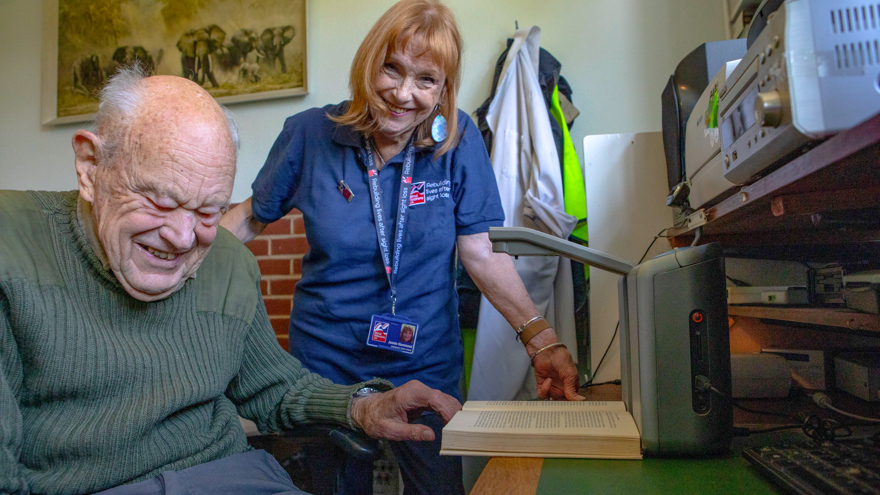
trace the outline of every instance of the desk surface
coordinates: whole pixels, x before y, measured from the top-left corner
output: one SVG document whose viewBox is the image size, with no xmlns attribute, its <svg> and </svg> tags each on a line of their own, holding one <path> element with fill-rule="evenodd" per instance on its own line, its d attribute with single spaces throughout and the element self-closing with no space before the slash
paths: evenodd
<svg viewBox="0 0 880 495">
<path fill-rule="evenodd" d="M 691 493 L 703 492 L 717 494 L 731 493 L 768 494 L 780 493 L 759 475 L 739 454 L 747 445 L 746 439 L 736 439 L 731 453 L 725 456 L 711 459 L 645 459 L 640 461 L 622 460 L 515 458 L 492 458 L 471 491 L 471 495 L 492 495 L 500 493 L 515 495 L 549 494 L 558 495 L 589 493 L 640 493 L 644 494 Z M 592 388 L 586 393 L 588 400 L 620 400 L 620 386 L 600 386 Z"/>
</svg>

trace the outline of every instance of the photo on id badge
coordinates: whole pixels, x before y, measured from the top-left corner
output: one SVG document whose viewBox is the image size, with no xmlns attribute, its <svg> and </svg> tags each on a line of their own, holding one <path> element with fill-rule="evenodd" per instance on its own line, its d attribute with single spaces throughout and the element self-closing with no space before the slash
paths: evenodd
<svg viewBox="0 0 880 495">
<path fill-rule="evenodd" d="M 388 315 L 374 315 L 371 321 L 370 330 L 367 341 L 367 345 L 398 352 L 413 354 L 418 329 L 418 325 L 403 317 Z"/>
</svg>

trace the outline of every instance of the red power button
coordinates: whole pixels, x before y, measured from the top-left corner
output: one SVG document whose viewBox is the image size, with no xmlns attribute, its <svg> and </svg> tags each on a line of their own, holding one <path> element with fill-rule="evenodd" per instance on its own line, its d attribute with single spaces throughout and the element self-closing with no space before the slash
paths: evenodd
<svg viewBox="0 0 880 495">
<path fill-rule="evenodd" d="M 703 320 L 703 314 L 700 312 L 695 312 L 694 314 L 693 312 L 692 318 L 694 322 L 699 323 Z"/>
</svg>

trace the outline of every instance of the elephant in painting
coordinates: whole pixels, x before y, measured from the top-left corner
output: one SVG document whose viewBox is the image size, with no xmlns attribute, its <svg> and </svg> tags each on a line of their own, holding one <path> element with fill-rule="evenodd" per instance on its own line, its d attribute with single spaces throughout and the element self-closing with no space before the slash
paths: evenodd
<svg viewBox="0 0 880 495">
<path fill-rule="evenodd" d="M 191 80 L 196 80 L 195 43 L 195 34 L 197 30 L 188 30 L 181 35 L 176 45 L 181 54 L 181 60 L 182 76 Z"/>
<path fill-rule="evenodd" d="M 284 55 L 284 48 L 293 38 L 295 34 L 295 30 L 293 26 L 284 26 L 265 29 L 261 34 L 260 38 L 260 42 L 257 50 L 263 57 L 268 67 L 274 69 L 276 65 L 276 60 L 280 62 L 280 68 L 282 73 L 286 73 L 286 63 Z"/>
<path fill-rule="evenodd" d="M 224 42 L 226 35 L 225 31 L 217 25 L 211 25 L 206 27 L 187 31 L 182 34 L 177 43 L 177 47 L 181 54 L 182 75 L 202 85 L 206 79 L 215 87 L 219 86 L 213 72 L 214 66 L 214 54 L 218 52 L 225 52 Z"/>
<path fill-rule="evenodd" d="M 230 70 L 240 67 L 241 64 L 247 61 L 248 55 L 256 49 L 260 39 L 254 30 L 242 28 L 236 31 L 232 36 L 226 46 L 226 51 L 220 59 L 220 63 L 225 69 Z"/>
<path fill-rule="evenodd" d="M 80 56 L 74 62 L 72 68 L 72 82 L 73 90 L 84 95 L 92 97 L 96 96 L 102 87 L 105 81 L 105 75 L 100 62 L 100 58 L 96 54 Z"/>
<path fill-rule="evenodd" d="M 119 68 L 134 64 L 138 64 L 148 75 L 152 75 L 155 69 L 156 63 L 153 58 L 145 48 L 141 46 L 118 46 L 115 50 L 111 58 L 111 62 L 106 68 L 105 73 L 109 76 L 113 75 Z M 157 55 L 160 60 L 163 53 L 161 49 Z"/>
</svg>

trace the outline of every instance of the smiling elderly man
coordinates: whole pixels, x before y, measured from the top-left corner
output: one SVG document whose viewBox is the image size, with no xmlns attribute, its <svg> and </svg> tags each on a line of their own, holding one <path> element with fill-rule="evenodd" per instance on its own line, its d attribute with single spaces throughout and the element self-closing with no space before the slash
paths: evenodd
<svg viewBox="0 0 880 495">
<path fill-rule="evenodd" d="M 80 190 L 66 193 L 0 191 L 0 493 L 84 493 L 110 489 L 114 493 L 175 493 L 175 486 L 187 493 L 263 493 L 298 493 L 278 464 L 262 451 L 250 451 L 237 415 L 252 419 L 263 432 L 277 431 L 299 423 L 330 422 L 361 428 L 379 438 L 433 440 L 429 427 L 405 423 L 406 410 L 434 408 L 447 420 L 460 406 L 456 400 L 414 381 L 392 390 L 383 379 L 351 386 L 338 386 L 306 370 L 277 344 L 260 294 L 258 267 L 251 253 L 226 230 L 217 228 L 230 199 L 236 167 L 237 132 L 231 119 L 202 88 L 187 79 L 165 76 L 146 78 L 135 69 L 120 72 L 103 91 L 94 134 L 81 129 L 72 138 Z M 367 386 L 387 392 L 353 396 L 354 392 Z"/>
</svg>

